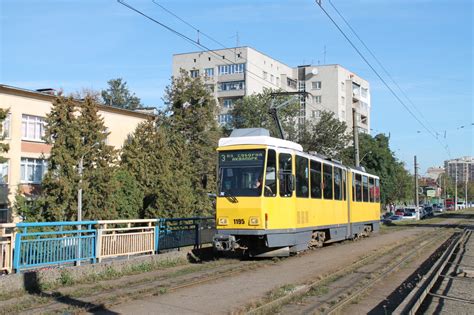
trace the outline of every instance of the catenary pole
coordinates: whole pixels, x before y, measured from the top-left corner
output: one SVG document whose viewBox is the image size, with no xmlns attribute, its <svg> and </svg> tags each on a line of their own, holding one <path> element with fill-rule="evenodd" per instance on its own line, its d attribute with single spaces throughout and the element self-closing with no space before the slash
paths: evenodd
<svg viewBox="0 0 474 315">
<path fill-rule="evenodd" d="M 353 127 L 353 132 L 354 150 L 354 154 L 355 166 L 358 167 L 360 166 L 359 153 L 359 148 L 358 131 L 357 116 L 356 118 L 357 113 L 355 108 L 352 109 Z"/>
<path fill-rule="evenodd" d="M 416 218 L 418 221 L 420 218 L 419 204 L 418 185 L 418 171 L 417 158 L 415 154 L 414 159 L 414 171 L 415 189 L 415 200 Z"/>
</svg>

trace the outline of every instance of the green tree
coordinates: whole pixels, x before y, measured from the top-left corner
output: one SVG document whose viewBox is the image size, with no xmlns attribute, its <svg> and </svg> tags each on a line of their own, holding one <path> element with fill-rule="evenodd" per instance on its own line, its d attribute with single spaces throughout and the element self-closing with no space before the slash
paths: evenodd
<svg viewBox="0 0 474 315">
<path fill-rule="evenodd" d="M 108 81 L 108 87 L 106 90 L 102 90 L 101 94 L 104 104 L 107 105 L 132 110 L 141 107 L 141 100 L 135 94 L 130 92 L 127 85 L 126 81 L 121 78 L 113 79 Z"/>
<path fill-rule="evenodd" d="M 107 144 L 107 138 L 109 134 L 104 124 L 103 118 L 99 116 L 97 104 L 91 97 L 87 96 L 80 104 L 77 120 L 81 145 L 78 152 L 77 161 L 83 158 L 83 174 L 82 178 L 83 198 L 83 219 L 113 219 L 117 218 L 117 214 L 114 209 L 107 206 L 114 188 L 110 185 L 114 183 L 112 179 L 117 155 L 116 150 L 111 146 Z"/>
<path fill-rule="evenodd" d="M 269 113 L 272 102 L 272 97 L 271 93 L 276 91 L 269 89 L 265 89 L 262 93 L 246 96 L 236 102 L 231 112 L 233 119 L 228 128 L 232 129 L 243 128 L 264 128 L 270 131 L 270 135 L 274 137 L 279 137 L 279 132 L 276 124 L 273 118 Z M 297 119 L 299 108 L 299 102 L 296 101 L 291 103 L 287 106 L 280 109 L 278 113 L 281 124 L 285 134 L 285 138 L 291 140 L 296 140 L 297 136 Z M 288 100 L 289 97 L 279 96 L 274 99 L 275 104 L 280 104 Z"/>
<path fill-rule="evenodd" d="M 349 145 L 351 138 L 350 134 L 347 131 L 347 126 L 345 122 L 338 119 L 333 112 L 325 111 L 321 111 L 320 116 L 318 121 L 314 123 L 308 122 L 305 129 L 301 134 L 300 144 L 302 145 L 305 151 L 314 151 L 328 157 L 340 160 L 343 158 L 345 148 Z"/>
<path fill-rule="evenodd" d="M 8 115 L 9 111 L 8 109 L 0 109 L 0 141 L 4 139 L 4 137 L 3 124 Z M 3 163 L 7 161 L 8 160 L 1 155 L 1 154 L 6 153 L 9 151 L 9 144 L 1 142 L 0 143 L 0 163 Z"/>
<path fill-rule="evenodd" d="M 115 188 L 111 192 L 108 204 L 107 206 L 113 209 L 113 212 L 117 214 L 117 219 L 137 219 L 141 217 L 144 194 L 143 190 L 140 186 L 140 184 L 136 179 L 128 170 L 119 167 L 113 175 L 111 186 Z"/>
<path fill-rule="evenodd" d="M 102 120 L 98 114 L 97 105 L 90 96 L 79 102 L 70 97 L 67 98 L 60 96 L 54 100 L 51 112 L 46 117 L 45 142 L 52 145 L 48 166 L 48 171 L 45 175 L 42 184 L 43 191 L 38 201 L 46 221 L 77 220 L 77 193 L 80 186 L 79 163 L 82 157 L 83 163 L 82 187 L 83 191 L 83 219 L 108 219 L 115 218 L 116 214 L 108 205 L 113 188 L 112 183 L 113 166 L 116 152 L 106 144 L 106 138 L 108 134 Z"/>
<path fill-rule="evenodd" d="M 158 128 L 156 122 L 150 120 L 139 125 L 135 131 L 124 144 L 121 159 L 121 167 L 128 170 L 136 179 L 144 193 L 141 216 L 146 218 L 163 217 L 180 217 L 192 215 L 195 206 L 195 195 L 192 189 L 189 169 L 190 165 L 190 160 L 187 156 L 184 138 L 180 135 L 167 132 L 164 128 Z"/>
<path fill-rule="evenodd" d="M 181 71 L 180 77 L 173 79 L 171 85 L 167 87 L 164 97 L 167 105 L 164 115 L 161 120 L 161 126 L 169 135 L 181 135 L 186 147 L 172 145 L 178 155 L 187 152 L 180 162 L 188 166 L 192 190 L 195 196 L 194 213 L 208 214 L 212 207 L 207 193 L 214 190 L 215 184 L 216 154 L 215 150 L 221 133 L 216 122 L 217 106 L 214 98 L 206 87 L 201 78 L 191 78 L 185 71 Z M 181 143 L 180 137 L 176 136 L 170 140 L 174 143 Z"/>
<path fill-rule="evenodd" d="M 79 179 L 78 175 L 77 168 L 81 146 L 81 137 L 76 115 L 76 103 L 72 97 L 66 98 L 59 95 L 53 102 L 51 110 L 46 119 L 45 141 L 52 146 L 48 163 L 48 172 L 46 173 L 42 183 L 42 193 L 39 202 L 45 221 L 75 220 L 77 211 L 77 187 Z M 27 216 L 27 221 L 32 218 Z"/>
</svg>

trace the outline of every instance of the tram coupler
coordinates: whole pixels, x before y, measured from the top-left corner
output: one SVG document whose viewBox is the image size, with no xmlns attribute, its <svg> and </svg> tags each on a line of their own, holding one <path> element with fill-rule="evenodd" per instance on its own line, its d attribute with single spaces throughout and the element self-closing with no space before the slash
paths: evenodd
<svg viewBox="0 0 474 315">
<path fill-rule="evenodd" d="M 214 248 L 218 251 L 233 251 L 240 248 L 240 246 L 237 242 L 235 236 L 231 235 L 217 234 L 215 234 L 213 238 L 213 244 Z"/>
</svg>

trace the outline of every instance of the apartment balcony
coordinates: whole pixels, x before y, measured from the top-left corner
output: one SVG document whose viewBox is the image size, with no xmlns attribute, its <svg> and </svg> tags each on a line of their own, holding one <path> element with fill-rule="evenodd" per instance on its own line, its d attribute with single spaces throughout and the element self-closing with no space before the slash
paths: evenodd
<svg viewBox="0 0 474 315">
<path fill-rule="evenodd" d="M 217 96 L 218 98 L 231 97 L 240 97 L 245 96 L 245 89 L 237 89 L 235 90 L 231 90 L 217 91 Z"/>
<path fill-rule="evenodd" d="M 231 74 L 222 74 L 217 77 L 217 81 L 220 82 L 237 81 L 241 81 L 245 80 L 245 74 L 243 73 L 235 73 Z"/>
</svg>

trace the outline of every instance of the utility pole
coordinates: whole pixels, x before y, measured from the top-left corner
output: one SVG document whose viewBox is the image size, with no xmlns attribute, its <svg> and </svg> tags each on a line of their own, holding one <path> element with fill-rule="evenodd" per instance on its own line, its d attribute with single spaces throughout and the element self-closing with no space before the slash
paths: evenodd
<svg viewBox="0 0 474 315">
<path fill-rule="evenodd" d="M 418 171 L 417 158 L 415 154 L 414 159 L 414 171 L 415 189 L 415 203 L 416 215 L 416 219 L 419 220 L 420 218 L 419 204 L 418 185 Z"/>
<path fill-rule="evenodd" d="M 458 164 L 456 160 L 455 165 L 455 191 L 454 206 L 454 210 L 457 210 L 457 198 L 458 200 L 457 193 L 458 177 L 457 170 L 457 166 Z"/>
<path fill-rule="evenodd" d="M 82 155 L 79 161 L 78 171 L 79 177 L 79 185 L 77 195 L 77 220 L 78 222 L 82 221 L 82 185 L 83 169 L 83 165 L 84 155 Z M 80 262 L 82 248 L 81 250 L 81 240 L 82 242 L 81 234 L 83 234 L 79 232 L 78 237 L 78 243 L 76 256 L 77 262 L 76 260 L 76 265 L 79 266 L 81 265 L 81 260 Z M 76 227 L 80 231 L 82 230 L 82 226 L 80 224 Z"/>
<path fill-rule="evenodd" d="M 355 165 L 357 169 L 360 165 L 359 154 L 359 148 L 358 131 L 357 116 L 356 118 L 357 113 L 355 108 L 352 109 L 353 127 L 353 131 L 354 151 L 354 155 Z"/>
<path fill-rule="evenodd" d="M 468 163 L 464 163 L 466 167 L 465 178 L 465 210 L 468 206 L 468 183 L 469 167 L 468 169 L 469 164 Z"/>
</svg>

